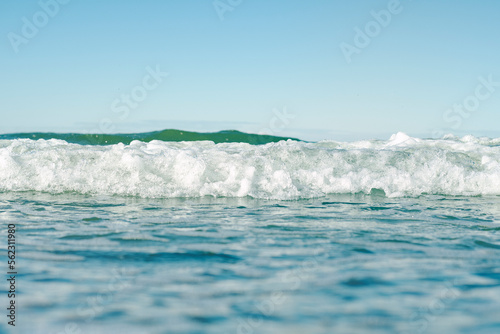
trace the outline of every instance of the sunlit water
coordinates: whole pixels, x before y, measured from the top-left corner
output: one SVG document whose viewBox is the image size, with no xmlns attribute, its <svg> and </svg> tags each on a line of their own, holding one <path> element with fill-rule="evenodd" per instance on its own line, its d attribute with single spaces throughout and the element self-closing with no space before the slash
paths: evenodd
<svg viewBox="0 0 500 334">
<path fill-rule="evenodd" d="M 6 225 L 11 222 L 17 225 L 18 303 L 16 333 L 385 333 L 500 333 L 500 196 L 458 197 L 430 195 L 413 198 L 388 198 L 382 195 L 331 195 L 318 198 L 287 201 L 244 198 L 146 199 L 134 197 L 70 194 L 46 194 L 34 192 L 0 192 L 0 220 L 2 224 L 2 244 L 6 243 Z M 0 331 L 9 331 L 4 315 Z M 7 303 L 5 283 L 2 292 L 3 305 Z"/>
</svg>

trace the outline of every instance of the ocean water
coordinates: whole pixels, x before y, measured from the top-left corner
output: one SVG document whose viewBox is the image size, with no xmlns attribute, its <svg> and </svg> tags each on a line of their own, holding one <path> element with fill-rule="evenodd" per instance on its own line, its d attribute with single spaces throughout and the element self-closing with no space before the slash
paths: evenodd
<svg viewBox="0 0 500 334">
<path fill-rule="evenodd" d="M 500 333 L 500 139 L 449 136 L 438 140 L 413 138 L 399 132 L 389 139 L 353 142 L 326 141 L 314 143 L 275 137 L 265 137 L 229 131 L 211 135 L 175 131 L 130 135 L 102 135 L 92 142 L 92 136 L 55 134 L 0 135 L 0 220 L 2 224 L 2 243 L 6 249 L 8 224 L 16 224 L 17 313 L 15 329 L 1 321 L 0 332 L 29 333 L 407 333 Z M 8 305 L 6 283 L 2 288 L 2 304 Z"/>
</svg>

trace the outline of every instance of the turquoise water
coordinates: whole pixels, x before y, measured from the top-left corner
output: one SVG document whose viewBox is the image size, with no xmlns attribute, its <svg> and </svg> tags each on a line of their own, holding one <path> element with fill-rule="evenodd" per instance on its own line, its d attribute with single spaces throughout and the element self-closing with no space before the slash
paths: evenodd
<svg viewBox="0 0 500 334">
<path fill-rule="evenodd" d="M 87 145 L 60 140 L 0 139 L 0 220 L 2 224 L 2 241 L 5 246 L 8 223 L 16 224 L 18 310 L 15 331 L 8 328 L 6 319 L 0 325 L 0 332 L 47 334 L 58 333 L 498 333 L 500 329 L 500 206 L 500 140 L 468 137 L 425 140 L 398 134 L 385 141 L 304 143 L 292 140 L 255 145 L 241 143 L 133 141 L 129 144 Z M 1 299 L 7 305 L 5 285 Z"/>
<path fill-rule="evenodd" d="M 416 199 L 390 199 L 378 196 L 348 195 L 293 201 L 274 201 L 245 198 L 152 199 L 23 193 L 0 195 L 0 205 L 4 222 L 16 222 L 19 242 L 19 316 L 17 329 L 19 333 L 64 333 L 66 329 L 90 333 L 497 333 L 500 328 L 500 255 L 500 198 L 428 196 Z"/>
</svg>

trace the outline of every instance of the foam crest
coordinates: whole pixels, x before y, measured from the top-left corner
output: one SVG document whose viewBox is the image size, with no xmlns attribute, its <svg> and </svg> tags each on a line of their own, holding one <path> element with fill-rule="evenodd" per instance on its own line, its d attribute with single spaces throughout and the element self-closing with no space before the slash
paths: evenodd
<svg viewBox="0 0 500 334">
<path fill-rule="evenodd" d="M 383 192 L 391 197 L 433 194 L 474 196 L 479 195 L 500 195 L 500 143 L 499 139 L 473 138 L 448 138 L 437 140 L 423 140 L 398 133 L 386 141 L 365 141 L 345 143 L 330 141 L 308 143 L 289 140 L 261 145 L 252 145 L 245 143 L 227 143 L 215 144 L 211 141 L 167 142 L 155 140 L 148 143 L 135 140 L 128 145 L 118 144 L 105 146 L 72 144 L 62 140 L 34 140 L 26 139 L 0 140 L 0 191 L 34 191 L 54 193 L 74 192 L 84 194 L 120 195 L 153 198 L 216 196 L 285 199 L 311 198 L 333 193 Z"/>
</svg>

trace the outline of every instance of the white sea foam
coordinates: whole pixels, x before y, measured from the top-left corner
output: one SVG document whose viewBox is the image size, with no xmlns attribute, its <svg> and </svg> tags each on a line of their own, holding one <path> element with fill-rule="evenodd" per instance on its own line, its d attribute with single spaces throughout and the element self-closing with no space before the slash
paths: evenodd
<svg viewBox="0 0 500 334">
<path fill-rule="evenodd" d="M 35 191 L 55 193 L 74 192 L 85 194 L 107 194 L 149 197 L 184 197 L 217 196 L 289 199 L 316 197 L 331 193 L 369 193 L 374 189 L 383 190 L 387 196 L 418 196 L 422 194 L 465 195 L 500 195 L 500 139 L 477 138 L 470 136 L 460 138 L 449 136 L 439 140 L 424 140 L 397 133 L 387 141 L 376 140 L 345 143 L 332 141 L 313 143 L 286 141 L 257 146 L 243 143 L 177 142 L 153 141 L 149 143 L 134 141 L 129 145 L 89 146 L 68 143 L 61 140 L 0 140 L 0 191 Z"/>
</svg>

